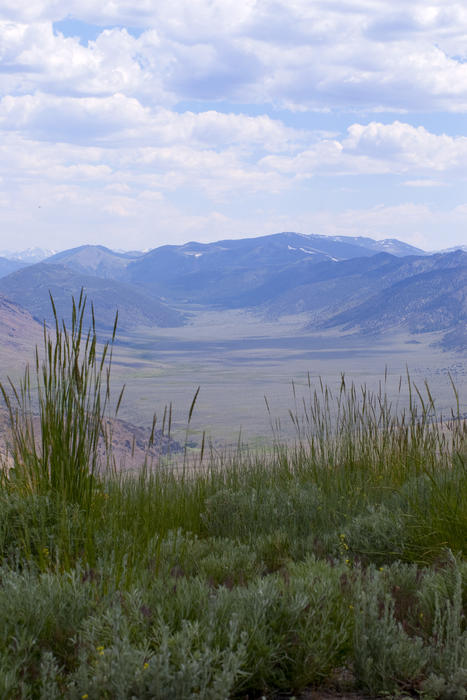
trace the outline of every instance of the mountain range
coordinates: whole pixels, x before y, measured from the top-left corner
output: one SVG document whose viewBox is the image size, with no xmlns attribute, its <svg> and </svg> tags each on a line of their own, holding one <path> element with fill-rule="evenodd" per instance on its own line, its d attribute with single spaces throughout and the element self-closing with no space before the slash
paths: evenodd
<svg viewBox="0 0 467 700">
<path fill-rule="evenodd" d="M 323 236 L 285 232 L 256 238 L 162 246 L 145 253 L 112 251 L 102 246 L 82 246 L 55 254 L 38 263 L 4 274 L 0 263 L 0 294 L 23 306 L 38 320 L 50 320 L 49 289 L 53 295 L 60 315 L 69 310 L 71 293 L 76 296 L 82 286 L 94 304 L 96 318 L 104 329 L 111 328 L 118 307 L 120 328 L 131 330 L 138 326 L 174 326 L 187 322 L 186 311 L 199 306 L 218 309 L 247 308 L 271 318 L 298 313 L 308 314 L 308 330 L 334 328 L 362 333 L 377 333 L 400 327 L 414 333 L 441 331 L 439 342 L 446 348 L 465 351 L 467 336 L 467 251 L 459 250 L 430 254 L 394 239 L 379 241 L 363 237 Z"/>
<path fill-rule="evenodd" d="M 280 272 L 301 262 L 312 265 L 327 261 L 337 261 L 370 256 L 390 248 L 393 254 L 402 255 L 418 254 L 424 252 L 393 240 L 379 242 L 361 237 L 332 237 L 285 232 L 277 234 L 246 239 L 228 240 L 205 244 L 192 242 L 179 246 L 168 245 L 157 248 L 131 262 L 127 268 L 127 278 L 133 283 L 142 285 L 153 293 L 181 301 L 187 301 L 220 306 L 235 306 L 240 295 L 255 289 Z"/>
</svg>

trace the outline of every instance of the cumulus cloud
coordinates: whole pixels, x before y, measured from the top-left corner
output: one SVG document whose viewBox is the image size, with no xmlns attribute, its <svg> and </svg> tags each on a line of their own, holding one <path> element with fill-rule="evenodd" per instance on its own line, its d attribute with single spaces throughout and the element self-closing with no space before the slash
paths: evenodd
<svg viewBox="0 0 467 700">
<path fill-rule="evenodd" d="M 467 109 L 467 73 L 466 54 L 467 10 L 462 3 L 426 2 L 415 0 L 408 5 L 398 0 L 349 0 L 339 2 L 267 0 L 176 0 L 170 3 L 130 2 L 85 0 L 67 3 L 68 16 L 103 27 L 96 40 L 81 46 L 79 39 L 52 32 L 52 21 L 64 19 L 62 2 L 11 3 L 2 9 L 5 20 L 1 26 L 4 65 L 10 71 L 6 82 L 9 92 L 23 93 L 38 84 L 43 91 L 96 95 L 122 92 L 147 102 L 171 104 L 181 99 L 202 99 L 268 103 L 299 109 L 345 108 L 404 110 L 446 109 L 463 111 Z M 125 26 L 141 28 L 138 38 L 125 31 Z"/>
<path fill-rule="evenodd" d="M 396 121 L 390 124 L 371 122 L 367 125 L 355 123 L 348 128 L 347 136 L 340 140 L 334 139 L 324 140 L 316 144 L 310 149 L 302 151 L 293 156 L 266 156 L 261 163 L 279 171 L 304 177 L 311 177 L 319 173 L 330 172 L 337 174 L 375 174 L 435 171 L 451 171 L 460 170 L 466 175 L 467 151 L 467 136 L 452 137 L 445 134 L 435 134 L 428 131 L 423 127 L 415 127 L 409 124 Z"/>
<path fill-rule="evenodd" d="M 243 114 L 223 113 L 213 110 L 197 113 L 189 111 L 181 113 L 164 108 L 151 108 L 143 106 L 137 99 L 119 93 L 103 98 L 88 97 L 84 98 L 53 96 L 41 93 L 35 95 L 7 96 L 0 100 L 0 128 L 12 131 L 19 131 L 29 137 L 53 142 L 60 141 L 75 143 L 103 143 L 114 146 L 135 144 L 148 145 L 183 144 L 225 149 L 232 144 L 241 145 L 243 149 L 258 148 L 265 151 L 295 150 L 300 142 L 310 137 L 309 132 L 286 127 L 282 122 L 267 115 L 251 116 Z"/>
<path fill-rule="evenodd" d="M 423 169 L 444 171 L 453 168 L 464 168 L 467 161 L 467 136 L 452 137 L 445 134 L 435 134 L 431 133 L 423 127 L 415 127 L 409 124 L 396 121 L 391 124 L 385 124 L 374 122 L 366 125 L 354 124 L 348 128 L 348 137 L 343 143 L 345 150 L 350 153 L 356 153 L 385 161 L 391 163 L 394 169 L 399 172 L 412 169 Z"/>
<path fill-rule="evenodd" d="M 30 137 L 53 142 L 62 141 L 79 143 L 84 140 L 87 144 L 100 140 L 113 139 L 116 134 L 127 130 L 140 128 L 148 121 L 146 111 L 137 100 L 117 94 L 104 98 L 80 98 L 58 97 L 37 93 L 33 95 L 17 96 L 5 96 L 0 102 L 0 125 L 4 130 L 18 131 Z"/>
<path fill-rule="evenodd" d="M 376 122 L 351 124 L 343 136 L 330 138 L 305 130 L 293 129 L 267 115 L 226 114 L 212 110 L 196 113 L 189 111 L 180 113 L 164 108 L 144 107 L 137 99 L 119 94 L 103 98 L 54 97 L 40 93 L 33 95 L 4 97 L 0 102 L 0 129 L 17 135 L 17 143 L 35 142 L 32 152 L 45 154 L 54 161 L 56 152 L 55 142 L 68 145 L 59 152 L 72 153 L 78 164 L 87 163 L 90 154 L 117 172 L 129 168 L 140 174 L 151 172 L 157 175 L 162 185 L 174 187 L 193 178 L 198 184 L 211 182 L 211 190 L 228 190 L 229 176 L 234 189 L 240 186 L 263 190 L 289 187 L 291 181 L 323 175 L 406 174 L 422 175 L 428 180 L 427 174 L 437 172 L 466 173 L 467 153 L 467 137 L 438 134 L 397 120 L 389 124 Z M 50 143 L 49 148 L 39 146 L 41 141 Z"/>
<path fill-rule="evenodd" d="M 35 23 L 31 25 L 3 22 L 0 25 L 0 58 L 3 72 L 2 93 L 14 95 L 31 94 L 39 90 L 53 95 L 106 96 L 121 92 L 129 96 L 150 94 L 152 101 L 163 101 L 170 102 L 172 98 L 166 94 L 163 86 L 164 66 L 170 59 L 162 54 L 158 56 L 158 71 L 151 70 L 150 62 L 146 65 L 144 56 L 139 53 L 151 52 L 157 39 L 151 33 L 139 42 L 124 29 L 104 30 L 94 41 L 83 47 L 77 38 L 54 33 L 50 23 Z"/>
</svg>

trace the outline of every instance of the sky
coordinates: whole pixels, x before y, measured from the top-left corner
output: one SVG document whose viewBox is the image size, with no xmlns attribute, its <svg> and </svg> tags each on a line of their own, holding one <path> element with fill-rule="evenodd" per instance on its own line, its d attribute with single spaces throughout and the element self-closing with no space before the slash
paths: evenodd
<svg viewBox="0 0 467 700">
<path fill-rule="evenodd" d="M 255 236 L 282 231 L 399 239 L 430 251 L 467 243 L 467 2 L 450 0 L 169 0 L 0 0 L 0 249 L 18 250 L 38 246 L 59 250 L 87 243 L 127 250 L 143 250 L 166 244 Z"/>
</svg>

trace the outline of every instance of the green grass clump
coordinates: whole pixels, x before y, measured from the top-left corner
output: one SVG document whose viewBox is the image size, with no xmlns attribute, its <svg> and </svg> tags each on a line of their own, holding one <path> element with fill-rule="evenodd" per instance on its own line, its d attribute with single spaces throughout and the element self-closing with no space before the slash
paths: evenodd
<svg viewBox="0 0 467 700">
<path fill-rule="evenodd" d="M 0 498 L 0 698 L 256 698 L 323 688 L 394 697 L 467 698 L 467 506 L 466 431 L 457 394 L 454 412 L 447 423 L 439 423 L 429 389 L 419 390 L 408 377 L 400 396 L 408 395 L 408 407 L 392 406 L 381 389 L 376 395 L 342 381 L 337 396 L 321 384 L 291 416 L 298 433 L 295 445 L 286 447 L 276 439 L 268 454 L 238 452 L 218 458 L 205 453 L 184 462 L 182 471 L 166 466 L 130 475 L 112 470 L 106 419 L 110 404 L 111 341 L 99 350 L 94 326 L 85 334 L 82 327 L 85 297 L 73 309 L 71 331 L 57 322 L 53 337 L 45 329 L 43 351 L 36 351 L 34 374 L 27 370 L 20 385 L 1 385 L 10 420 L 12 469 L 4 468 Z M 103 440 L 108 447 L 105 470 L 97 444 Z"/>
<path fill-rule="evenodd" d="M 50 334 L 44 323 L 44 345 L 42 354 L 36 347 L 34 374 L 36 381 L 32 384 L 30 366 L 27 367 L 18 388 L 9 380 L 8 385 L 0 384 L 0 389 L 9 415 L 12 434 L 11 453 L 14 463 L 13 473 L 19 488 L 34 493 L 49 494 L 64 502 L 74 502 L 89 510 L 92 499 L 94 479 L 99 468 L 99 441 L 101 437 L 108 438 L 104 424 L 110 396 L 110 375 L 111 351 L 106 365 L 109 348 L 115 337 L 117 317 L 111 340 L 105 344 L 99 358 L 94 316 L 92 312 L 92 326 L 86 333 L 83 329 L 86 301 L 82 291 L 77 305 L 73 298 L 70 330 L 64 323 L 60 326 L 52 297 L 51 301 L 55 320 L 55 334 Z M 36 436 L 34 416 L 35 407 L 38 411 L 40 430 Z M 117 412 L 123 394 L 117 402 Z"/>
</svg>

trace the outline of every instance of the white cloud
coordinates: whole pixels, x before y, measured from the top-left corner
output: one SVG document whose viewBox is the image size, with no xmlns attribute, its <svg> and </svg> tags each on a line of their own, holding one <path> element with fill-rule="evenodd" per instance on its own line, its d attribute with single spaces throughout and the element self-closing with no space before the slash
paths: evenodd
<svg viewBox="0 0 467 700">
<path fill-rule="evenodd" d="M 344 140 L 344 148 L 350 153 L 356 153 L 391 162 L 397 171 L 401 171 L 413 169 L 423 169 L 444 171 L 454 168 L 465 168 L 467 160 L 467 137 L 452 137 L 445 134 L 432 134 L 423 127 L 415 127 L 409 124 L 396 121 L 391 124 L 383 124 L 375 122 L 366 125 L 354 124 L 348 128 L 348 138 Z"/>
<path fill-rule="evenodd" d="M 57 21 L 67 16 L 90 23 L 104 26 L 114 24 L 135 27 L 147 27 L 162 26 L 168 31 L 190 39 L 190 27 L 192 30 L 191 37 L 201 32 L 214 33 L 210 27 L 221 26 L 228 20 L 230 32 L 245 21 L 255 9 L 256 0 L 243 0 L 242 4 L 234 0 L 174 0 L 170 3 L 155 3 L 151 0 L 103 0 L 99 3 L 94 0 L 68 0 L 65 7 L 61 0 L 31 0 L 27 3 L 19 3 L 12 0 L 3 0 L 2 12 L 5 17 L 11 20 L 31 22 L 44 20 Z"/>
<path fill-rule="evenodd" d="M 52 142 L 91 143 L 115 138 L 116 134 L 145 127 L 148 121 L 147 111 L 136 99 L 117 94 L 103 98 L 86 97 L 82 98 L 58 97 L 38 93 L 19 97 L 7 96 L 0 101 L 0 126 L 7 130 L 17 131 L 29 136 Z"/>
<path fill-rule="evenodd" d="M 368 124 L 354 124 L 349 127 L 347 136 L 340 140 L 334 139 L 324 140 L 294 156 L 267 156 L 262 160 L 262 164 L 284 173 L 307 177 L 325 173 L 344 174 L 384 174 L 388 173 L 461 171 L 467 176 L 467 137 L 452 137 L 445 134 L 434 134 L 421 127 L 395 121 L 391 124 L 372 122 Z"/>
<path fill-rule="evenodd" d="M 447 183 L 442 181 L 429 179 L 417 179 L 413 180 L 409 180 L 402 183 L 404 186 L 422 188 L 443 187 L 447 185 Z"/>
<path fill-rule="evenodd" d="M 53 95 L 108 96 L 119 92 L 128 95 L 150 96 L 151 101 L 171 102 L 174 98 L 165 93 L 163 85 L 165 65 L 171 58 L 162 51 L 157 52 L 157 70 L 151 65 L 150 56 L 157 48 L 157 35 L 152 31 L 137 40 L 124 29 L 103 30 L 94 42 L 89 42 L 86 47 L 81 45 L 78 38 L 66 37 L 59 33 L 55 34 L 50 23 L 23 24 L 0 22 L 1 58 L 3 67 L 2 94 L 30 94 L 39 90 Z"/>
<path fill-rule="evenodd" d="M 15 231 L 49 232 L 65 224 L 73 230 L 123 231 L 125 226 L 148 237 L 154 225 L 183 236 L 183 228 L 199 236 L 294 227 L 322 232 L 353 232 L 352 220 L 369 235 L 396 235 L 420 237 L 436 223 L 443 232 L 448 224 L 457 232 L 465 218 L 462 210 L 444 215 L 421 204 L 400 202 L 402 183 L 418 201 L 438 195 L 442 183 L 452 192 L 467 175 L 467 137 L 443 128 L 412 126 L 410 112 L 461 113 L 467 111 L 467 5 L 457 0 L 331 0 L 174 0 L 168 3 L 151 0 L 69 0 L 31 0 L 27 3 L 3 0 L 0 12 L 0 131 L 0 173 L 5 207 L 2 221 Z M 367 211 L 331 212 L 308 203 L 315 181 L 355 175 L 355 191 L 363 195 L 358 175 L 382 175 L 398 184 L 387 197 L 399 207 L 374 207 L 375 193 Z M 269 108 L 346 112 L 337 127 L 330 122 L 329 133 L 290 128 Z M 68 17 L 96 26 L 88 27 L 93 40 L 66 36 L 51 24 L 64 19 Z M 371 112 L 399 110 L 391 124 L 361 116 Z M 227 114 L 215 102 L 237 103 L 238 108 Z M 264 213 L 254 215 L 253 199 L 257 198 Z M 188 100 L 193 111 L 181 109 Z"/>
<path fill-rule="evenodd" d="M 52 142 L 93 143 L 116 147 L 134 144 L 145 146 L 186 144 L 193 147 L 225 150 L 232 145 L 236 145 L 248 153 L 251 148 L 267 152 L 295 151 L 305 139 L 310 137 L 309 132 L 288 128 L 280 121 L 264 115 L 254 117 L 241 114 L 225 114 L 211 110 L 199 113 L 187 112 L 179 113 L 163 108 L 143 107 L 135 98 L 127 97 L 119 93 L 108 97 L 96 98 L 57 97 L 39 93 L 17 97 L 7 96 L 0 100 L 0 128 L 20 132 L 28 137 Z"/>
<path fill-rule="evenodd" d="M 114 196 L 125 197 L 125 211 L 130 211 L 129 202 L 138 199 L 142 192 L 178 196 L 179 192 L 201 193 L 206 200 L 205 207 L 216 206 L 240 195 L 250 197 L 255 194 L 270 197 L 304 185 L 309 177 L 353 175 L 414 175 L 402 182 L 413 187 L 433 186 L 439 182 L 427 174 L 444 172 L 446 184 L 453 178 L 467 177 L 467 138 L 433 134 L 424 129 L 397 122 L 386 125 L 374 122 L 366 125 L 352 124 L 343 138 L 327 138 L 291 129 L 266 116 L 227 115 L 214 112 L 177 114 L 166 109 L 156 110 L 144 108 L 134 99 L 117 95 L 107 99 L 85 98 L 52 98 L 42 95 L 3 99 L 0 105 L 0 128 L 9 129 L 0 148 L 0 176 L 5 177 L 5 190 L 18 193 L 40 181 L 59 187 L 67 182 L 86 199 L 89 190 L 101 191 L 102 206 L 105 211 L 114 211 Z M 54 122 L 56 143 L 47 136 Z"/>
<path fill-rule="evenodd" d="M 422 0 L 404 3 L 400 0 L 322 2 L 273 0 L 175 0 L 169 3 L 111 1 L 98 4 L 95 0 L 66 3 L 69 16 L 103 26 L 116 25 L 114 29 L 103 29 L 97 39 L 83 46 L 75 39 L 52 34 L 51 20 L 64 19 L 63 3 L 42 1 L 3 8 L 4 21 L 0 29 L 4 51 L 3 60 L 10 71 L 4 84 L 11 93 L 23 94 L 36 88 L 57 94 L 108 95 L 119 92 L 136 97 L 146 103 L 171 105 L 178 99 L 224 99 L 269 103 L 297 108 L 338 108 L 411 110 L 444 109 L 451 111 L 467 109 L 467 68 L 466 59 L 467 8 L 461 3 L 431 2 L 429 6 Z M 137 39 L 119 26 L 141 27 L 142 33 Z"/>
</svg>

